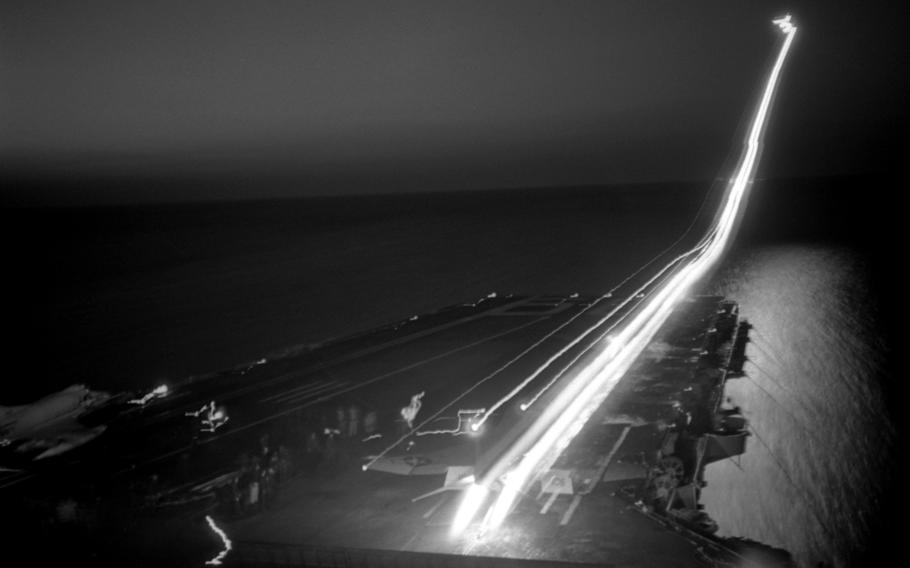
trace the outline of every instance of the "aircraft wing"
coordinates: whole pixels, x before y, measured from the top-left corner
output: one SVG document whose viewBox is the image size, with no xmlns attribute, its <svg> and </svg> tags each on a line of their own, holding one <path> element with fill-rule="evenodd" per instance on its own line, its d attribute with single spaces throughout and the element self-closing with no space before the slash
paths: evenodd
<svg viewBox="0 0 910 568">
<path fill-rule="evenodd" d="M 73 385 L 63 390 L 49 395 L 31 404 L 7 407 L 0 407 L 0 448 L 4 448 L 4 453 L 11 452 L 21 457 L 36 453 L 31 459 L 38 460 L 58 455 L 84 444 L 97 437 L 105 430 L 106 426 L 87 426 L 79 422 L 79 417 L 102 406 L 112 398 L 106 393 L 88 390 L 84 385 Z"/>
<path fill-rule="evenodd" d="M 92 428 L 80 427 L 61 431 L 51 435 L 27 440 L 16 446 L 15 452 L 21 454 L 39 452 L 31 460 L 36 461 L 62 454 L 82 445 L 98 437 L 106 430 L 106 426 L 101 425 Z"/>
</svg>

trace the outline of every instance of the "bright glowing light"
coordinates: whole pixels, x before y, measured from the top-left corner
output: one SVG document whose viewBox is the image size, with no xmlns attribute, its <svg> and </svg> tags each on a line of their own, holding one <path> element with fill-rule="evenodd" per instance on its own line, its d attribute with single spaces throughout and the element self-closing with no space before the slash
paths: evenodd
<svg viewBox="0 0 910 568">
<path fill-rule="evenodd" d="M 208 514 L 205 518 L 212 531 L 218 535 L 222 541 L 224 549 L 211 559 L 205 562 L 206 565 L 221 565 L 223 560 L 232 548 L 232 543 L 223 530 L 217 526 L 212 518 Z"/>
<path fill-rule="evenodd" d="M 157 398 L 161 398 L 165 396 L 169 393 L 169 387 L 165 384 L 161 384 L 148 393 L 137 399 L 131 399 L 126 402 L 131 404 L 144 405 L 150 401 Z"/>
<path fill-rule="evenodd" d="M 792 25 L 791 20 L 791 15 L 787 13 L 784 17 L 776 19 L 772 21 L 774 24 L 778 25 L 783 32 L 789 34 L 792 32 L 795 32 L 796 28 Z"/>
<path fill-rule="evenodd" d="M 526 411 L 532 406 L 560 379 L 574 366 L 576 362 L 586 355 L 602 341 L 606 337 L 608 343 L 616 339 L 609 333 L 625 320 L 624 316 L 598 336 L 586 347 L 577 354 L 554 375 L 529 401 L 520 404 L 521 411 Z M 676 263 L 678 259 L 674 259 L 671 264 L 666 266 L 661 272 L 660 275 L 672 265 Z M 694 252 L 695 250 L 689 252 Z"/>
<path fill-rule="evenodd" d="M 250 371 L 257 366 L 267 364 L 267 358 L 262 358 L 256 361 L 255 361 L 250 364 L 243 370 L 241 372 L 242 375 Z"/>
<path fill-rule="evenodd" d="M 720 211 L 710 232 L 688 255 L 692 259 L 687 263 L 675 265 L 669 277 L 650 294 L 650 301 L 642 302 L 639 310 L 604 349 L 576 374 L 511 448 L 498 458 L 477 487 L 496 479 L 502 480 L 503 488 L 485 517 L 487 524 L 493 529 L 505 519 L 517 497 L 536 473 L 549 467 L 612 390 L 667 319 L 675 306 L 695 281 L 702 277 L 719 258 L 729 241 L 749 183 L 754 174 L 771 100 L 796 30 L 788 16 L 774 21 L 786 36 L 769 76 L 749 131 L 744 151 L 735 174 L 728 185 Z M 452 528 L 452 534 L 461 533 L 476 515 L 484 500 L 477 492 L 469 492 L 462 502 Z M 636 291 L 632 297 L 638 296 L 642 291 Z"/>
<path fill-rule="evenodd" d="M 226 423 L 229 419 L 224 409 L 215 407 L 215 402 L 211 401 L 196 411 L 185 412 L 185 416 L 202 417 L 201 422 L 202 424 L 201 431 L 206 432 L 213 432 Z"/>
<path fill-rule="evenodd" d="M 488 489 L 481 485 L 474 483 L 468 487 L 460 506 L 455 516 L 450 530 L 453 535 L 457 535 L 464 531 L 473 519 L 487 497 Z"/>
</svg>

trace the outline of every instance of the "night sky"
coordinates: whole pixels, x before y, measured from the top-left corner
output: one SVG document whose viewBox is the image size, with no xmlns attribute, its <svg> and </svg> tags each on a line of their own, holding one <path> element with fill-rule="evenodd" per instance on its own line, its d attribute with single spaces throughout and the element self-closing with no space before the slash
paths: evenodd
<svg viewBox="0 0 910 568">
<path fill-rule="evenodd" d="M 783 79 L 760 173 L 763 178 L 889 172 L 902 157 L 901 139 L 908 127 L 908 66 L 904 35 L 910 23 L 902 2 L 697 1 L 615 2 L 448 1 L 444 2 L 153 2 L 129 0 L 106 2 L 4 2 L 0 8 L 0 175 L 5 202 L 68 203 L 118 202 L 575 185 L 713 179 L 736 141 L 735 133 L 774 53 L 779 35 L 769 20 L 790 11 L 800 29 Z"/>
</svg>

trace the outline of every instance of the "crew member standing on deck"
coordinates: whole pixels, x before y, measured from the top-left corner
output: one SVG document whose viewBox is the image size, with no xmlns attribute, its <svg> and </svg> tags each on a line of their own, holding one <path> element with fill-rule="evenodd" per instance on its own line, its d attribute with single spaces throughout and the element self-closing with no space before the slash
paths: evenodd
<svg viewBox="0 0 910 568">
<path fill-rule="evenodd" d="M 344 406 L 340 405 L 336 408 L 336 429 L 341 436 L 346 436 L 348 432 L 348 416 L 345 410 Z"/>
<path fill-rule="evenodd" d="M 356 438 L 359 432 L 360 409 L 356 403 L 352 403 L 348 409 L 348 430 L 347 434 L 349 438 Z"/>
<path fill-rule="evenodd" d="M 371 436 L 375 434 L 378 426 L 377 419 L 377 414 L 375 410 L 370 409 L 365 413 L 364 420 L 364 432 L 367 437 Z"/>
</svg>

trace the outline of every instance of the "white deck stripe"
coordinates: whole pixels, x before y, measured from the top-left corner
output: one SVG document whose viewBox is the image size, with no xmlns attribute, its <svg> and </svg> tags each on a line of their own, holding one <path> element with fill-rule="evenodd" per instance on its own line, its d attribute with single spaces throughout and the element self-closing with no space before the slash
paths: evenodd
<svg viewBox="0 0 910 568">
<path fill-rule="evenodd" d="M 595 487 L 605 474 L 607 469 L 613 458 L 625 440 L 628 433 L 631 429 L 631 425 L 626 425 L 621 434 L 603 461 L 602 465 L 599 467 L 591 485 L 583 492 L 575 495 L 568 509 L 560 521 L 560 526 L 565 526 L 570 520 L 581 501 L 584 495 L 592 493 Z"/>
<path fill-rule="evenodd" d="M 326 384 L 322 381 L 315 381 L 317 382 L 310 383 L 280 392 L 261 399 L 260 402 L 264 402 L 284 397 L 298 391 L 303 392 L 321 387 Z"/>
<path fill-rule="evenodd" d="M 330 393 L 330 391 L 342 389 L 346 388 L 350 384 L 346 381 L 327 384 L 324 387 L 304 394 L 295 395 L 275 402 L 283 404 L 290 403 L 292 404 L 316 395 L 324 396 Z"/>
</svg>

